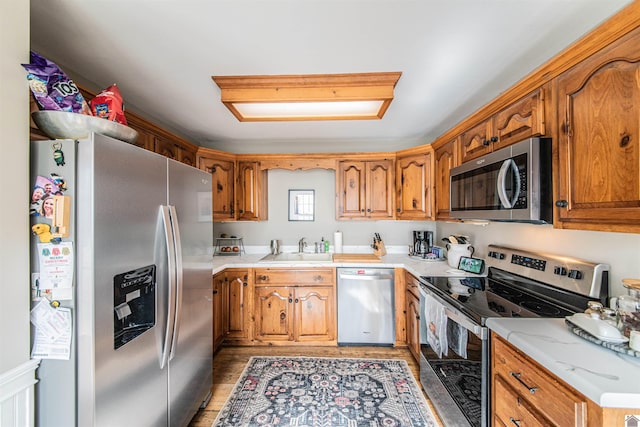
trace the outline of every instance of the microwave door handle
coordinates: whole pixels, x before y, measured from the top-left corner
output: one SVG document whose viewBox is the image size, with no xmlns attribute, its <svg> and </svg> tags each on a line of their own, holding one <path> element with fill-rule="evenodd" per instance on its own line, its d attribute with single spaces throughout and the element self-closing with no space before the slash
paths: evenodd
<svg viewBox="0 0 640 427">
<path fill-rule="evenodd" d="M 504 161 L 498 173 L 497 186 L 497 190 L 499 198 L 503 207 L 509 209 L 513 208 L 519 196 L 521 183 L 516 163 L 512 158 Z M 510 200 L 506 191 L 506 183 L 507 175 L 510 169 L 513 169 L 516 183 L 513 199 Z"/>
</svg>

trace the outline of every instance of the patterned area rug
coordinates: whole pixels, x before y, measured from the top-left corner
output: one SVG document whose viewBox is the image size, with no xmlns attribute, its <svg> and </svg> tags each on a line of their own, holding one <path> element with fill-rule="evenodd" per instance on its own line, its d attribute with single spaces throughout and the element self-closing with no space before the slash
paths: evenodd
<svg viewBox="0 0 640 427">
<path fill-rule="evenodd" d="M 449 359 L 443 359 L 429 362 L 437 376 L 442 382 L 453 398 L 455 402 L 460 408 L 462 412 L 473 427 L 480 427 L 481 423 L 481 362 L 458 359 L 453 360 Z"/>
<path fill-rule="evenodd" d="M 434 426 L 439 426 L 405 360 L 384 359 L 322 358 L 300 357 L 252 357 L 212 426 L 298 426 L 319 427 Z"/>
</svg>

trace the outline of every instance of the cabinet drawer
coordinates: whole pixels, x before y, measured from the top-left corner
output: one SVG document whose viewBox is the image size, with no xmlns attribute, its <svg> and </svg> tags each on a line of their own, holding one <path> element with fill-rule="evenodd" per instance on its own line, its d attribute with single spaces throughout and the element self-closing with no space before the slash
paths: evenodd
<svg viewBox="0 0 640 427">
<path fill-rule="evenodd" d="M 529 402 L 530 406 L 535 408 L 539 411 L 554 424 L 564 426 L 583 426 L 586 418 L 586 401 L 561 383 L 540 366 L 517 351 L 498 337 L 493 336 L 493 375 L 499 375 L 518 394 Z"/>
<path fill-rule="evenodd" d="M 495 398 L 494 415 L 500 422 L 495 425 L 518 426 L 524 427 L 553 426 L 547 420 L 534 409 L 529 406 L 524 399 L 521 399 L 517 393 L 503 381 L 501 377 L 496 377 L 494 383 L 495 388 L 494 393 Z"/>
<path fill-rule="evenodd" d="M 302 285 L 330 285 L 334 283 L 334 269 L 255 269 L 255 285 L 279 284 Z"/>
<path fill-rule="evenodd" d="M 405 277 L 406 287 L 407 291 L 411 292 L 415 297 L 419 299 L 420 298 L 419 289 L 419 282 L 417 278 L 411 274 L 407 272 L 405 272 Z"/>
</svg>

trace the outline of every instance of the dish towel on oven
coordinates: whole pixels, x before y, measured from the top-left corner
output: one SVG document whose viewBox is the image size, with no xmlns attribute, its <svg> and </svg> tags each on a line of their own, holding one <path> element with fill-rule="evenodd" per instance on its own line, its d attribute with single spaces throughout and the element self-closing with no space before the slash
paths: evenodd
<svg viewBox="0 0 640 427">
<path fill-rule="evenodd" d="M 468 334 L 468 330 L 459 324 L 453 321 L 447 323 L 447 334 L 448 344 L 451 349 L 462 358 L 467 359 L 467 350 Z"/>
<path fill-rule="evenodd" d="M 440 359 L 444 355 L 448 355 L 447 334 L 447 319 L 444 306 L 436 300 L 430 295 L 425 295 L 425 316 L 427 327 L 427 342 Z"/>
</svg>

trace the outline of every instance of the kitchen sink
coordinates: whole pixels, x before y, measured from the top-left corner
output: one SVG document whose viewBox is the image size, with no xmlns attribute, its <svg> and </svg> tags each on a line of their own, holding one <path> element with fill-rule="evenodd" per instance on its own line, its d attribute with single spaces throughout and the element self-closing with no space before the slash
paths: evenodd
<svg viewBox="0 0 640 427">
<path fill-rule="evenodd" d="M 279 254 L 270 254 L 260 259 L 260 261 L 265 262 L 322 262 L 331 261 L 332 257 L 331 253 L 281 253 Z"/>
</svg>

